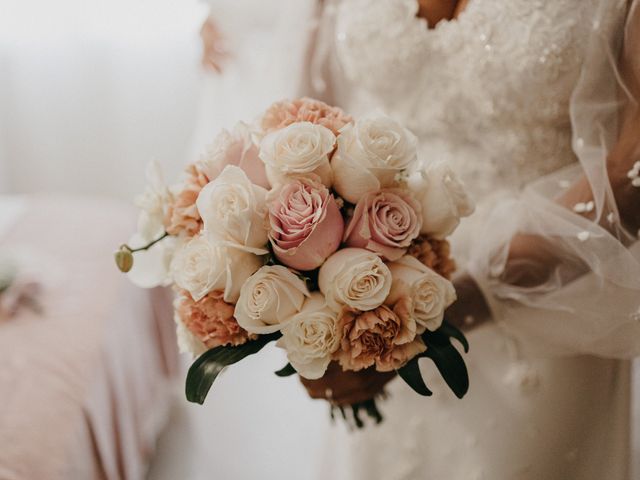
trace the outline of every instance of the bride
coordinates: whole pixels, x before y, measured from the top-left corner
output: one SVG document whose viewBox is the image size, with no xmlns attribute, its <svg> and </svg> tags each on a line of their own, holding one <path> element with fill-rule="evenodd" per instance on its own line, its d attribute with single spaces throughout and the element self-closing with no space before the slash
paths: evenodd
<svg viewBox="0 0 640 480">
<path fill-rule="evenodd" d="M 640 2 L 621 0 L 325 0 L 309 70 L 310 93 L 359 116 L 380 107 L 418 135 L 423 160 L 447 159 L 475 196 L 478 211 L 454 234 L 452 249 L 458 262 L 458 302 L 449 310 L 449 320 L 465 329 L 472 347 L 467 359 L 472 387 L 462 401 L 452 395 L 427 360 L 422 366 L 426 382 L 435 393 L 430 399 L 420 398 L 399 380 L 386 385 L 391 397 L 383 405 L 386 422 L 351 434 L 336 428 L 321 478 L 356 479 L 620 480 L 629 478 L 630 361 L 640 353 L 640 249 L 637 243 L 640 213 Z M 306 383 L 311 396 L 348 404 L 377 393 L 381 382 L 373 375 L 356 382 L 339 377 Z"/>
</svg>

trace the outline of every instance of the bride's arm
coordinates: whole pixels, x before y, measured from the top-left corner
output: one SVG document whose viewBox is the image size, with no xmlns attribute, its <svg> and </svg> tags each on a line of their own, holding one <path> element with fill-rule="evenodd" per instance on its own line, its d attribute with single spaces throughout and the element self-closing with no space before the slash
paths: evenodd
<svg viewBox="0 0 640 480">
<path fill-rule="evenodd" d="M 575 213 L 597 223 L 625 243 L 629 243 L 630 238 L 616 231 L 617 226 L 621 226 L 635 238 L 640 234 L 640 187 L 632 183 L 632 172 L 640 170 L 633 167 L 640 161 L 640 54 L 640 4 L 636 3 L 629 20 L 634 28 L 627 28 L 625 42 L 619 65 L 619 74 L 625 88 L 620 88 L 621 104 L 617 141 L 607 156 L 606 171 L 616 206 L 611 206 L 597 218 L 595 208 Z M 561 263 L 567 260 L 554 244 L 552 238 L 546 238 L 538 235 L 516 234 L 510 242 L 508 257 L 500 279 L 504 283 L 516 287 L 531 288 L 546 282 Z M 488 306 L 476 283 L 470 275 L 463 273 L 454 280 L 458 294 L 458 301 L 448 310 L 448 319 L 458 327 L 467 330 L 482 324 L 490 317 Z M 576 205 L 586 205 L 594 201 L 592 187 L 584 172 L 555 202 L 574 213 Z M 575 265 L 571 273 L 574 278 L 587 272 L 588 268 Z M 572 280 L 569 276 L 564 282 Z"/>
<path fill-rule="evenodd" d="M 640 228 L 640 188 L 633 186 L 628 174 L 636 162 L 640 161 L 639 143 L 640 139 L 640 108 L 636 105 L 628 105 L 622 115 L 622 126 L 619 139 L 609 156 L 607 162 L 607 171 L 618 209 L 621 223 L 628 231 L 637 232 Z M 510 245 L 508 259 L 501 277 L 502 281 L 513 286 L 526 287 L 534 287 L 545 282 L 563 260 L 557 249 L 547 239 L 534 235 L 519 234 L 513 237 Z M 448 320 L 460 329 L 467 331 L 483 324 L 490 319 L 490 311 L 485 299 L 473 278 L 469 274 L 463 273 L 454 279 L 458 300 L 448 309 L 447 316 Z M 587 204 L 594 200 L 588 179 L 583 174 L 556 202 L 571 211 L 578 204 Z M 599 220 L 601 227 L 611 230 L 612 224 L 605 214 Z M 579 213 L 585 217 L 595 221 L 595 210 Z M 588 270 L 574 269 L 574 275 L 578 276 Z"/>
</svg>

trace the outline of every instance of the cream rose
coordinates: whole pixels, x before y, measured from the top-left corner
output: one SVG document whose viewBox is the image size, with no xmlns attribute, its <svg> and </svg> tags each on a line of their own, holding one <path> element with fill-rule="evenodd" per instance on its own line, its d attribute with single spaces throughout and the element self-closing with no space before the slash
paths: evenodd
<svg viewBox="0 0 640 480">
<path fill-rule="evenodd" d="M 337 149 L 332 159 L 331 165 L 334 175 L 334 190 L 347 201 L 355 204 L 365 193 L 396 185 L 397 174 L 410 167 L 417 157 L 417 140 L 413 134 L 390 118 L 382 116 L 371 118 L 365 118 L 344 127 L 337 139 Z"/>
<path fill-rule="evenodd" d="M 387 297 L 391 287 L 391 275 L 389 270 L 378 255 L 369 251 L 358 248 L 345 248 L 330 256 L 320 269 L 318 280 L 319 288 L 325 296 L 328 304 L 334 311 L 338 311 L 344 306 L 363 311 L 371 310 L 381 305 Z"/>
<path fill-rule="evenodd" d="M 422 204 L 422 224 L 421 233 L 440 239 L 450 235 L 456 228 L 460 222 L 460 218 L 471 215 L 474 210 L 474 205 L 467 193 L 464 185 L 446 163 L 438 162 L 428 166 L 426 170 L 413 173 L 408 180 L 408 184 L 416 199 Z"/>
<path fill-rule="evenodd" d="M 276 265 L 274 266 L 264 266 L 248 279 L 242 287 L 236 306 L 234 315 L 239 325 L 250 333 L 263 334 L 272 333 L 279 330 L 297 313 L 301 311 L 305 298 L 309 296 L 309 292 L 303 280 L 287 268 L 283 266 Z"/>
<path fill-rule="evenodd" d="M 242 170 L 235 166 L 227 166 L 215 180 L 205 186 L 197 197 L 196 205 L 199 213 L 204 223 L 204 231 L 212 240 L 220 242 L 228 242 L 245 248 L 257 254 L 267 254 L 265 247 L 268 242 L 268 221 L 266 201 L 267 191 L 263 188 L 253 184 Z"/>
<path fill-rule="evenodd" d="M 261 267 L 262 259 L 256 255 L 237 248 L 212 243 L 206 236 L 200 234 L 181 245 L 176 252 L 171 263 L 171 270 L 174 282 L 177 286 L 189 292 L 195 301 L 199 300 L 212 290 L 219 290 L 225 292 L 223 297 L 226 302 L 233 303 L 238 299 L 241 287 L 249 277 Z"/>
<path fill-rule="evenodd" d="M 318 379 L 324 375 L 334 353 L 340 345 L 341 338 L 337 331 L 337 314 L 330 309 L 321 293 L 315 291 L 305 302 L 300 312 L 294 315 L 281 331 L 283 335 L 278 341 L 276 345 L 286 350 L 288 359 L 300 376 L 309 379 Z"/>
<path fill-rule="evenodd" d="M 424 265 L 414 257 L 404 256 L 400 260 L 388 264 L 393 280 L 390 292 L 385 302 L 388 305 L 395 305 L 402 297 L 410 297 L 411 315 L 416 321 L 419 328 L 417 333 L 423 333 L 425 329 L 433 331 L 440 327 L 443 321 L 445 309 L 451 305 L 456 299 L 456 292 L 452 283 Z"/>
<path fill-rule="evenodd" d="M 267 176 L 273 186 L 284 183 L 288 178 L 308 175 L 313 173 L 319 177 L 324 185 L 330 187 L 333 181 L 331 167 L 329 161 L 329 154 L 333 151 L 336 139 L 335 135 L 325 127 L 307 122 L 298 122 L 269 134 L 262 140 L 259 154 L 266 166 Z"/>
</svg>

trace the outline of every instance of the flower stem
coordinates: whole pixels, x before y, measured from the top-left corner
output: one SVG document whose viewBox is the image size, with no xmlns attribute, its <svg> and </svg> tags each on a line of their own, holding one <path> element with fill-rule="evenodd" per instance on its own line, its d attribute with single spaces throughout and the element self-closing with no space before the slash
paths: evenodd
<svg viewBox="0 0 640 480">
<path fill-rule="evenodd" d="M 359 402 L 349 406 L 340 406 L 332 405 L 330 411 L 332 421 L 336 421 L 336 410 L 340 412 L 342 418 L 351 430 L 364 428 L 366 424 L 360 415 L 362 411 L 367 414 L 367 416 L 377 424 L 381 423 L 383 421 L 383 417 L 377 405 L 376 398 L 374 398 L 361 402 Z M 351 410 L 351 415 L 347 415 L 347 410 Z M 385 398 L 382 394 L 378 398 Z"/>
<path fill-rule="evenodd" d="M 147 244 L 147 245 L 140 247 L 134 249 L 127 245 L 128 244 L 123 244 L 120 248 L 125 248 L 131 252 L 132 253 L 133 253 L 146 250 L 150 248 L 157 243 L 165 238 L 170 235 L 166 232 L 164 232 L 163 235 Z"/>
</svg>

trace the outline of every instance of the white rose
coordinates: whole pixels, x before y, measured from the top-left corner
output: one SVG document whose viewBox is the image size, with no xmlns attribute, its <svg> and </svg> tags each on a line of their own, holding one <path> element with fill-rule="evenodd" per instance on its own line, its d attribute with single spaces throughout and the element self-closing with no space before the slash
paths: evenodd
<svg viewBox="0 0 640 480">
<path fill-rule="evenodd" d="M 449 166 L 442 161 L 428 166 L 425 171 L 413 173 L 408 180 L 408 186 L 422 206 L 422 213 L 423 219 L 421 233 L 433 236 L 435 238 L 441 239 L 453 233 L 460 222 L 460 218 L 471 215 L 474 210 L 474 205 L 466 192 L 464 184 L 459 180 Z"/>
<path fill-rule="evenodd" d="M 260 157 L 266 165 L 267 176 L 270 182 L 274 186 L 285 182 L 287 178 L 312 174 L 318 175 L 325 186 L 330 187 L 333 181 L 331 167 L 329 161 L 329 154 L 333 151 L 336 139 L 335 134 L 325 127 L 307 122 L 298 122 L 267 135 L 262 141 L 260 147 Z"/>
<path fill-rule="evenodd" d="M 361 311 L 366 311 L 374 309 L 381 305 L 387 297 L 391 287 L 391 275 L 389 270 L 378 255 L 370 251 L 358 248 L 345 248 L 330 256 L 320 269 L 318 279 L 319 288 L 325 296 L 327 303 L 333 310 L 338 311 L 345 305 Z"/>
<path fill-rule="evenodd" d="M 287 268 L 283 266 L 276 265 L 274 266 L 264 266 L 248 279 L 242 287 L 240 296 L 237 302 L 234 315 L 239 325 L 250 333 L 263 334 L 272 333 L 281 329 L 290 318 L 301 310 L 305 299 L 310 295 L 304 281 Z"/>
<path fill-rule="evenodd" d="M 171 265 L 171 270 L 174 282 L 177 286 L 189 292 L 195 301 L 202 299 L 209 292 L 215 290 L 224 291 L 224 302 L 233 303 L 238 299 L 241 287 L 250 276 L 259 269 L 262 264 L 261 258 L 249 252 L 237 248 L 215 244 L 202 234 L 194 237 L 179 247 L 174 256 Z"/>
<path fill-rule="evenodd" d="M 337 331 L 337 314 L 330 309 L 321 293 L 315 291 L 305 302 L 300 312 L 292 317 L 282 330 L 283 335 L 278 341 L 276 345 L 286 350 L 288 359 L 300 376 L 309 379 L 317 379 L 323 376 L 331 360 L 332 354 L 339 348 L 341 339 Z"/>
<path fill-rule="evenodd" d="M 226 242 L 244 247 L 253 253 L 261 255 L 267 253 L 265 247 L 268 242 L 268 227 L 266 198 L 267 190 L 252 183 L 241 168 L 234 166 L 227 166 L 217 178 L 205 186 L 200 192 L 196 201 L 197 209 L 203 221 L 205 233 L 215 242 Z"/>
<path fill-rule="evenodd" d="M 398 174 L 409 167 L 417 159 L 417 139 L 412 133 L 390 118 L 382 116 L 361 119 L 353 125 L 349 124 L 342 129 L 337 140 L 338 146 L 331 163 L 334 176 L 334 190 L 347 201 L 355 204 L 365 193 L 394 185 Z"/>
<path fill-rule="evenodd" d="M 451 305 L 456 299 L 456 293 L 453 284 L 448 280 L 427 267 L 415 258 L 407 255 L 397 261 L 388 264 L 393 280 L 391 290 L 385 304 L 394 305 L 400 297 L 409 296 L 412 301 L 412 315 L 419 327 L 418 333 L 422 333 L 426 329 L 433 331 L 441 326 L 444 316 L 445 309 Z"/>
</svg>

